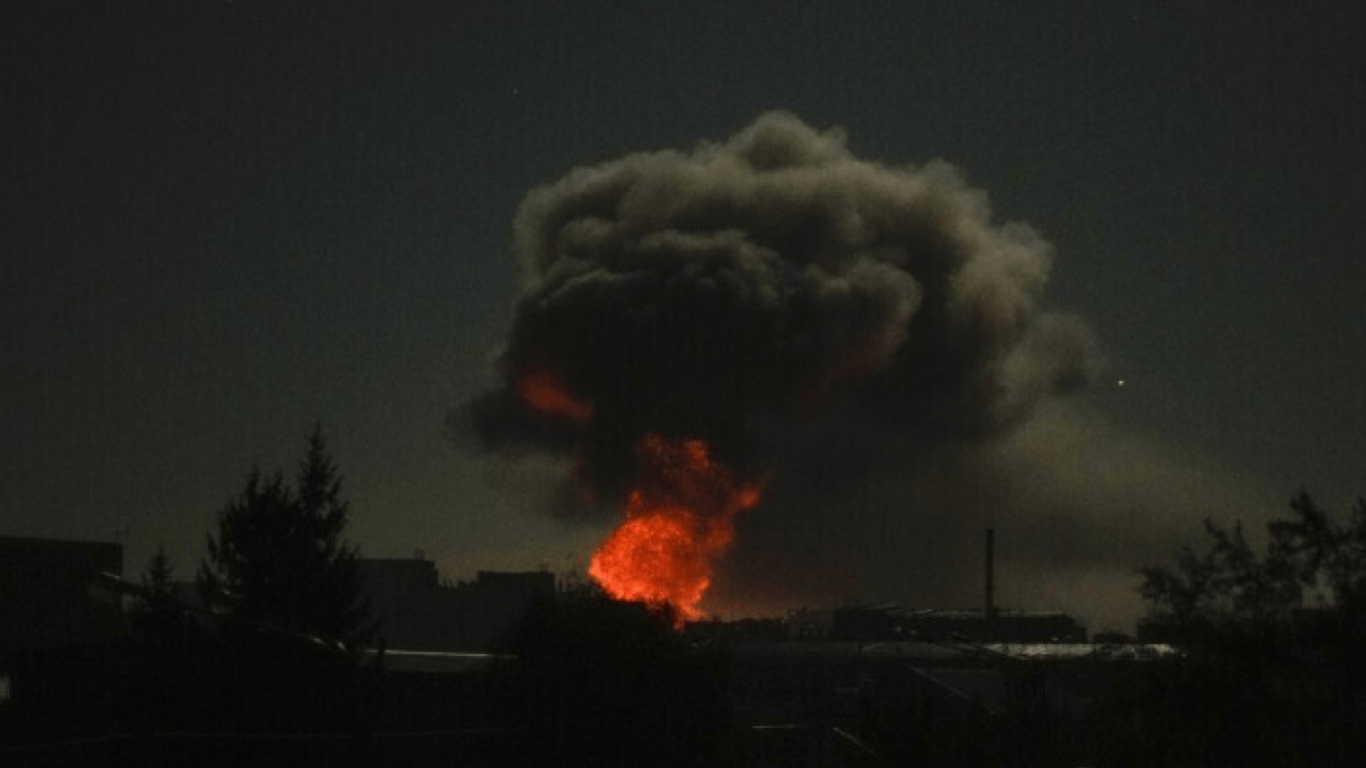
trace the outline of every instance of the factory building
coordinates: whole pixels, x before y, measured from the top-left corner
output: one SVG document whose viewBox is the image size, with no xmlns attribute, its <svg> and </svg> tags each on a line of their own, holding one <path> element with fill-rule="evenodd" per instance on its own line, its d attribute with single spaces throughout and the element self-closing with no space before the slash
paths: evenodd
<svg viewBox="0 0 1366 768">
<path fill-rule="evenodd" d="M 1086 642 L 1087 630 L 1069 614 L 1056 612 L 994 610 L 990 612 L 979 610 L 911 609 L 891 605 L 874 605 L 838 608 L 832 611 L 830 637 L 837 640 L 883 641 L 917 639 L 936 641 L 960 639 L 978 642 L 1025 643 L 1069 643 Z"/>
</svg>

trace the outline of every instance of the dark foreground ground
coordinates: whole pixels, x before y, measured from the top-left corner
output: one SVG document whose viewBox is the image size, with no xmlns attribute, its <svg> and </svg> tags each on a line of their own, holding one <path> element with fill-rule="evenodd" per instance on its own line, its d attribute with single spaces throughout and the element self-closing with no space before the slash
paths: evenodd
<svg viewBox="0 0 1366 768">
<path fill-rule="evenodd" d="M 686 667 L 687 677 L 646 677 L 644 686 L 616 704 L 602 705 L 620 693 L 618 683 L 595 684 L 596 676 L 573 658 L 529 678 L 499 667 L 507 662 L 494 657 L 394 656 L 376 693 L 378 713 L 365 728 L 348 733 L 329 731 L 274 733 L 267 730 L 115 727 L 97 734 L 9 732 L 0 744 L 0 766 L 232 766 L 322 766 L 396 768 L 561 766 L 828 767 L 1019 765 L 1080 765 L 1083 755 L 1065 717 L 1097 668 L 1055 669 L 1047 679 L 1019 673 L 1019 665 L 972 649 L 926 644 L 877 644 L 768 641 L 730 643 L 713 656 L 721 661 L 722 701 L 696 697 L 711 687 L 690 684 L 709 667 Z M 695 716 L 707 706 L 719 720 Z"/>
</svg>

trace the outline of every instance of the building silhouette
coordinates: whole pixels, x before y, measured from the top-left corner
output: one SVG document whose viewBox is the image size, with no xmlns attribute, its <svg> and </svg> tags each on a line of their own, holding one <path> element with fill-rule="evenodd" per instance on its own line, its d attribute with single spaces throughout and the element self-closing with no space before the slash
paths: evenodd
<svg viewBox="0 0 1366 768">
<path fill-rule="evenodd" d="M 835 608 L 831 613 L 829 637 L 841 640 L 883 641 L 917 638 L 932 641 L 962 639 L 978 642 L 1030 643 L 1077 643 L 1087 641 L 1086 628 L 1066 613 L 1037 611 L 989 610 L 910 609 L 891 604 Z"/>
<path fill-rule="evenodd" d="M 0 536 L 0 744 L 26 739 L 62 738 L 84 733 L 86 724 L 109 721 L 113 712 L 111 693 L 119 684 L 123 646 L 129 635 L 120 593 L 109 586 L 113 581 L 103 574 L 122 575 L 122 544 Z"/>
<path fill-rule="evenodd" d="M 379 638 L 391 649 L 439 651 L 491 651 L 524 615 L 532 600 L 555 593 L 555 577 L 550 572 L 511 572 L 479 571 L 474 581 L 449 586 L 441 584 L 436 566 L 431 560 L 417 557 L 401 559 L 362 559 L 358 563 L 366 601 L 372 616 L 379 620 Z"/>
<path fill-rule="evenodd" d="M 123 547 L 120 543 L 75 541 L 0 536 L 0 653 L 75 646 L 112 641 L 127 632 L 120 599 L 116 592 L 101 587 L 103 573 L 122 576 Z"/>
</svg>

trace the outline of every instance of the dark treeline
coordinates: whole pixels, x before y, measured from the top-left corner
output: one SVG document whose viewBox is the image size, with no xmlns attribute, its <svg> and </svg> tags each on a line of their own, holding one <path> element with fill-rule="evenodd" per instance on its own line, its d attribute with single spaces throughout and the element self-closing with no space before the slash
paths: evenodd
<svg viewBox="0 0 1366 768">
<path fill-rule="evenodd" d="M 721 642 L 678 632 L 669 609 L 612 601 L 590 586 L 535 599 L 482 668 L 457 674 L 401 672 L 387 668 L 378 627 L 360 598 L 356 550 L 344 537 L 347 515 L 339 474 L 317 429 L 293 478 L 255 471 L 221 510 L 198 573 L 199 600 L 176 593 L 174 565 L 158 550 L 142 576 L 124 640 L 73 649 L 31 652 L 0 659 L 16 681 L 42 680 L 41 696 L 20 691 L 24 705 L 0 708 L 0 758 L 18 765 L 222 765 L 717 766 L 771 764 L 775 754 L 792 764 L 967 766 L 1348 766 L 1366 750 L 1366 570 L 1366 500 L 1340 522 L 1302 493 L 1291 502 L 1291 515 L 1268 525 L 1266 550 L 1256 552 L 1241 530 L 1207 523 L 1208 541 L 1179 551 L 1173 565 L 1142 568 L 1142 592 L 1150 610 L 1139 626 L 1140 641 L 1170 643 L 1182 651 L 1172 660 L 1126 663 L 1094 659 L 1055 666 L 983 652 L 953 661 L 962 680 L 991 678 L 1003 696 L 997 703 L 943 694 L 913 659 L 816 652 L 744 656 Z M 750 723 L 795 723 L 796 730 L 751 731 Z M 835 724 L 857 738 L 833 737 Z"/>
<path fill-rule="evenodd" d="M 1142 569 L 1143 595 L 1151 609 L 1138 628 L 1145 639 L 1174 643 L 1184 651 L 1181 659 L 1115 685 L 1091 712 L 1101 765 L 1121 766 L 1355 766 L 1366 753 L 1366 585 L 1366 501 L 1359 500 L 1345 522 L 1338 522 L 1303 492 L 1291 501 L 1291 516 L 1268 524 L 1266 550 L 1259 556 L 1237 524 L 1230 530 L 1207 521 L 1208 542 L 1204 549 L 1183 548 L 1174 567 L 1151 566 Z"/>
</svg>

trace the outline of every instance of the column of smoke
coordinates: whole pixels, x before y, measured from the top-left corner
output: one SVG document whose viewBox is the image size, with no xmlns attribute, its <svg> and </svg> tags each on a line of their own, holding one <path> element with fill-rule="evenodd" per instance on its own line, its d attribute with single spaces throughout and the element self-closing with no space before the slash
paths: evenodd
<svg viewBox="0 0 1366 768">
<path fill-rule="evenodd" d="M 1051 259 L 1050 246 L 1025 224 L 993 224 L 984 194 L 967 186 L 954 168 L 936 161 L 917 169 L 853 157 L 840 130 L 817 131 L 789 114 L 770 112 L 725 142 L 635 155 L 579 169 L 528 194 L 514 218 L 514 249 L 524 277 L 511 328 L 498 362 L 502 383 L 456 413 L 492 451 L 560 451 L 573 457 L 573 482 L 593 509 L 614 509 L 637 473 L 635 448 L 644 434 L 703 440 L 740 479 L 770 478 L 771 492 L 739 521 L 739 547 L 717 586 L 724 596 L 771 589 L 766 581 L 840 588 L 840 579 L 857 578 L 857 562 L 822 562 L 812 542 L 844 528 L 871 537 L 887 513 L 872 488 L 944 461 L 945 450 L 989 440 L 1028 418 L 1044 397 L 1083 384 L 1094 357 L 1091 336 L 1080 321 L 1039 307 Z M 921 509 L 900 510 L 890 525 L 933 539 L 956 512 L 920 492 Z M 937 481 L 970 483 L 947 470 Z M 806 580 L 775 576 L 790 571 L 810 574 Z"/>
</svg>

